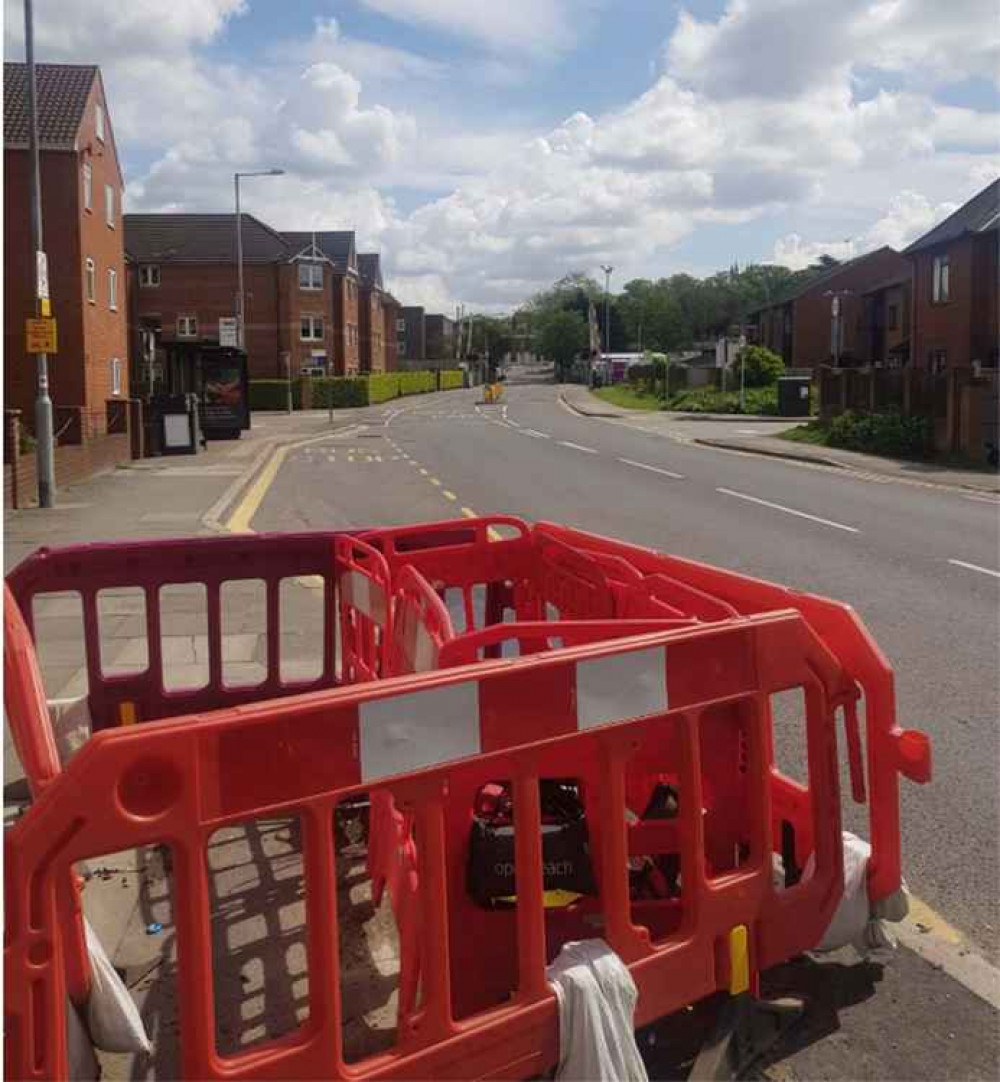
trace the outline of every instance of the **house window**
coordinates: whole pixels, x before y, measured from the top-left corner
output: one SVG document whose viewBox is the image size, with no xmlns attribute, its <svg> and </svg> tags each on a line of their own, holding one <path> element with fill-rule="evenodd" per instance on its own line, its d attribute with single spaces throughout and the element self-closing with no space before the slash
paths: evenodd
<svg viewBox="0 0 1000 1082">
<path fill-rule="evenodd" d="M 101 142 L 105 142 L 105 113 L 101 104 L 95 104 L 95 128 L 96 138 Z"/>
<path fill-rule="evenodd" d="M 303 316 L 300 320 L 300 338 L 304 341 L 321 341 L 324 336 L 323 318 L 316 316 Z"/>
<path fill-rule="evenodd" d="M 160 267 L 157 265 L 141 265 L 139 269 L 139 286 L 145 288 L 158 287 L 160 284 Z"/>
<path fill-rule="evenodd" d="M 323 286 L 323 267 L 321 263 L 299 262 L 298 269 L 299 288 L 303 290 L 321 290 Z"/>
<path fill-rule="evenodd" d="M 947 351 L 942 349 L 930 350 L 929 359 L 929 366 L 931 371 L 935 374 L 941 374 L 947 369 Z"/>
<path fill-rule="evenodd" d="M 108 284 L 109 306 L 110 310 L 117 310 L 117 272 L 113 269 L 109 269 L 108 274 Z"/>
<path fill-rule="evenodd" d="M 111 361 L 111 392 L 113 396 L 119 396 L 122 392 L 122 377 L 121 360 L 114 357 Z"/>
<path fill-rule="evenodd" d="M 935 257 L 933 266 L 932 298 L 934 303 L 947 303 L 950 299 L 950 261 L 948 255 Z"/>
<path fill-rule="evenodd" d="M 88 211 L 92 211 L 93 188 L 92 177 L 92 165 L 88 162 L 84 162 L 82 166 L 83 194 L 83 201 L 84 209 Z"/>
<path fill-rule="evenodd" d="M 401 356 L 405 354 L 405 348 L 406 350 L 405 342 L 401 341 L 397 343 L 397 353 Z"/>
<path fill-rule="evenodd" d="M 110 185 L 105 185 L 105 202 L 106 222 L 109 227 L 114 229 L 115 223 L 115 189 Z"/>
<path fill-rule="evenodd" d="M 898 305 L 893 304 L 888 306 L 888 330 L 898 330 L 899 324 L 899 310 Z"/>
<path fill-rule="evenodd" d="M 192 338 L 197 337 L 198 331 L 197 317 L 192 315 L 179 315 L 177 318 L 177 337 Z"/>
<path fill-rule="evenodd" d="M 96 303 L 96 276 L 95 263 L 93 259 L 88 257 L 85 261 L 85 284 L 87 300 L 92 304 Z"/>
<path fill-rule="evenodd" d="M 406 328 L 406 321 L 402 318 L 398 318 L 396 321 L 396 329 L 401 332 L 405 332 Z"/>
</svg>

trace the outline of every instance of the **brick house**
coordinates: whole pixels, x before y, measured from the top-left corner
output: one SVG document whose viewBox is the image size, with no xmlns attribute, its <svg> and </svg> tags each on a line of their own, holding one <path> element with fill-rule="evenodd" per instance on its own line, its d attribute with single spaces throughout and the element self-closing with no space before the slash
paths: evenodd
<svg viewBox="0 0 1000 1082">
<path fill-rule="evenodd" d="M 314 246 L 322 256 L 331 277 L 332 305 L 330 312 L 333 329 L 331 363 L 329 367 L 332 375 L 354 375 L 360 372 L 359 287 L 360 283 L 354 231 L 291 232 L 283 231 L 281 235 L 291 254 L 306 252 Z"/>
<path fill-rule="evenodd" d="M 379 253 L 359 253 L 358 258 L 359 284 L 358 317 L 360 344 L 360 369 L 362 373 L 386 371 L 385 332 L 383 308 L 385 294 Z"/>
<path fill-rule="evenodd" d="M 909 275 L 897 275 L 867 290 L 863 295 L 863 319 L 867 341 L 861 343 L 864 361 L 875 366 L 903 367 L 908 363 L 910 355 L 911 283 Z"/>
<path fill-rule="evenodd" d="M 404 306 L 400 308 L 399 320 L 403 321 L 398 327 L 398 351 L 400 363 L 422 361 L 427 359 L 425 317 L 425 309 L 420 306 Z"/>
<path fill-rule="evenodd" d="M 57 437 L 72 414 L 78 447 L 108 434 L 109 402 L 124 401 L 129 396 L 125 261 L 121 210 L 124 182 L 100 70 L 96 66 L 39 64 L 36 70 L 44 249 L 47 253 L 52 313 L 57 322 L 58 352 L 49 358 L 50 392 L 54 405 Z M 4 65 L 4 205 L 5 399 L 7 408 L 22 410 L 22 424 L 34 429 L 35 359 L 26 353 L 24 320 L 35 314 L 34 256 L 31 249 L 29 132 L 26 64 L 9 62 Z"/>
<path fill-rule="evenodd" d="M 755 341 L 781 355 L 789 368 L 812 368 L 818 365 L 831 363 L 834 354 L 832 308 L 833 298 L 838 297 L 840 306 L 840 363 L 847 367 L 867 362 L 870 344 L 864 318 L 865 309 L 863 298 L 866 291 L 887 280 L 908 276 L 909 268 L 907 261 L 893 249 L 886 246 L 831 269 L 811 279 L 786 296 L 751 313 L 751 321 L 755 326 Z"/>
<path fill-rule="evenodd" d="M 941 223 L 908 247 L 904 253 L 912 266 L 913 300 L 910 327 L 913 365 L 934 372 L 971 367 L 974 362 L 995 370 L 998 365 L 998 293 L 998 244 L 1000 240 L 1000 179 L 990 184 Z"/>
</svg>

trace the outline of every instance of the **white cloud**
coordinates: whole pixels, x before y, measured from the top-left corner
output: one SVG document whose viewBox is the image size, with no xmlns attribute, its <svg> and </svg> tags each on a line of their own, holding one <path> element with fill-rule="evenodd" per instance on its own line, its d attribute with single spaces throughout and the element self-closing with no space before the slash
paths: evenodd
<svg viewBox="0 0 1000 1082">
<path fill-rule="evenodd" d="M 452 0 L 361 0 L 366 6 L 389 18 L 433 29 L 473 41 L 490 49 L 517 48 L 520 52 L 540 56 L 552 50 L 564 51 L 574 44 L 600 0 L 461 0 L 457 3 Z"/>
</svg>

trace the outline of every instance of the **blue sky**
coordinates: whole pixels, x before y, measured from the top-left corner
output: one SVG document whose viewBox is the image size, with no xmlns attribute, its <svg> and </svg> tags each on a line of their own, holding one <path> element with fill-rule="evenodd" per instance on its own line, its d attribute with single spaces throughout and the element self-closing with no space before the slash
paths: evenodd
<svg viewBox="0 0 1000 1082">
<path fill-rule="evenodd" d="M 176 0 L 130 0 L 35 0 L 39 58 L 101 64 L 127 180 L 127 207 L 146 210 L 230 210 L 232 170 L 281 165 L 288 176 L 247 185 L 247 207 L 279 228 L 356 228 L 362 249 L 381 249 L 393 290 L 412 303 L 508 308 L 569 270 L 594 273 L 602 261 L 614 263 L 616 282 L 683 271 L 704 275 L 737 261 L 780 261 L 800 266 L 824 251 L 846 257 L 887 243 L 902 247 L 1000 173 L 998 94 L 1000 35 L 994 0 L 617 0 Z M 21 56 L 21 0 L 5 0 L 7 55 Z"/>
</svg>

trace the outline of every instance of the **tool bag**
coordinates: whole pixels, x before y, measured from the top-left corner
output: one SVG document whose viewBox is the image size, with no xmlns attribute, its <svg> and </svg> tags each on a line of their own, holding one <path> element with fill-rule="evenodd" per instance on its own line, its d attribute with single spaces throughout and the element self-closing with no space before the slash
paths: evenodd
<svg viewBox="0 0 1000 1082">
<path fill-rule="evenodd" d="M 513 809 L 509 784 L 500 783 L 486 786 L 479 795 L 471 828 L 467 872 L 467 890 L 476 903 L 488 908 L 514 901 L 516 896 Z M 547 779 L 540 781 L 540 798 L 542 817 L 543 886 L 546 892 L 560 891 L 578 895 L 596 895 L 584 810 L 574 785 Z"/>
</svg>

